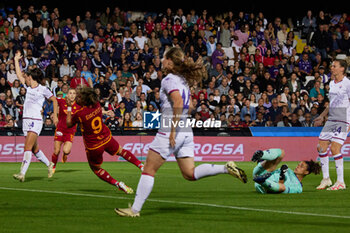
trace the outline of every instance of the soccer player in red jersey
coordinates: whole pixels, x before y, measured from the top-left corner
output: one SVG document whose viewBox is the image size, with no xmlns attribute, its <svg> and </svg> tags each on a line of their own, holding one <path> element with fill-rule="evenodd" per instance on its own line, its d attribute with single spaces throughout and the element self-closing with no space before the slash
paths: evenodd
<svg viewBox="0 0 350 233">
<path fill-rule="evenodd" d="M 59 155 L 63 144 L 63 153 L 62 162 L 65 163 L 67 158 L 71 151 L 73 140 L 76 130 L 76 126 L 72 127 L 73 128 L 68 128 L 66 124 L 67 110 L 68 107 L 67 102 L 68 100 L 71 104 L 71 110 L 72 108 L 71 114 L 74 115 L 76 111 L 80 109 L 80 106 L 76 104 L 75 100 L 76 96 L 76 90 L 71 88 L 68 92 L 66 98 L 57 99 L 59 110 L 58 119 L 59 119 L 55 133 L 54 142 L 54 151 L 52 155 L 52 162 L 54 163 L 52 176 L 54 174 Z"/>
<path fill-rule="evenodd" d="M 73 115 L 72 112 L 72 103 L 68 102 L 66 123 L 68 127 L 72 127 L 79 123 L 83 137 L 88 161 L 91 169 L 99 178 L 110 184 L 117 186 L 121 190 L 128 194 L 132 194 L 133 190 L 122 182 L 116 180 L 105 170 L 101 166 L 103 159 L 103 152 L 105 151 L 113 156 L 117 155 L 121 156 L 129 162 L 132 163 L 143 171 L 143 164 L 129 151 L 122 148 L 116 140 L 112 137 L 110 129 L 102 122 L 102 109 L 99 103 L 97 94 L 95 93 L 94 89 L 87 87 L 83 87 L 77 92 L 76 103 L 82 107 Z"/>
</svg>

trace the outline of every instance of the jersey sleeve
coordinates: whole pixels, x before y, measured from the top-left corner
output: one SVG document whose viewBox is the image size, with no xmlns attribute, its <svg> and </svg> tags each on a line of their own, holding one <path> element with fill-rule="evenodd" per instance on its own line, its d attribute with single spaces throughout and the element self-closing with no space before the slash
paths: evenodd
<svg viewBox="0 0 350 233">
<path fill-rule="evenodd" d="M 286 186 L 286 191 L 285 189 L 284 193 L 302 193 L 302 186 L 300 185 L 294 185 L 290 184 Z"/>
<path fill-rule="evenodd" d="M 284 183 L 286 188 L 286 190 L 282 193 L 294 193 L 294 194 L 298 193 L 302 193 L 303 189 L 303 187 L 302 185 L 296 176 L 294 172 L 290 169 L 289 168 L 286 174 L 285 173 L 286 177 L 286 182 Z"/>
<path fill-rule="evenodd" d="M 65 100 L 61 98 L 57 98 L 57 102 L 59 107 L 61 108 L 65 103 Z"/>
<path fill-rule="evenodd" d="M 346 91 L 348 99 L 350 99 L 350 82 L 347 82 L 346 88 L 347 87 Z M 345 76 L 345 78 L 346 78 L 346 77 Z"/>
<path fill-rule="evenodd" d="M 52 97 L 53 95 L 53 93 L 46 87 L 44 87 L 43 90 L 43 94 L 46 99 L 48 99 Z"/>
<path fill-rule="evenodd" d="M 72 114 L 72 118 L 71 118 L 73 126 L 74 125 L 75 125 L 79 123 L 80 123 L 79 118 L 79 114 Z"/>
<path fill-rule="evenodd" d="M 175 91 L 179 91 L 178 85 L 176 81 L 168 75 L 167 77 L 162 80 L 161 85 L 161 86 L 168 95 L 172 94 L 171 93 Z"/>
</svg>

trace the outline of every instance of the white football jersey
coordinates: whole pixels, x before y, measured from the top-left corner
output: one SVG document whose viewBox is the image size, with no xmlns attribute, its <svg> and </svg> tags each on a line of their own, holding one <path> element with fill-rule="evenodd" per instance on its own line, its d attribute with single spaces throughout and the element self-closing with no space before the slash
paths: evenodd
<svg viewBox="0 0 350 233">
<path fill-rule="evenodd" d="M 189 108 L 190 98 L 190 90 L 188 85 L 186 81 L 183 77 L 176 75 L 172 74 L 168 74 L 164 79 L 162 79 L 160 91 L 161 108 L 162 118 L 162 123 L 159 132 L 163 132 L 165 133 L 170 131 L 169 126 L 173 116 L 173 104 L 170 98 L 170 94 L 175 91 L 179 91 L 180 95 L 182 96 L 183 102 L 183 111 L 180 120 L 186 121 Z M 182 131 L 178 126 L 176 131 Z"/>
<path fill-rule="evenodd" d="M 346 77 L 341 81 L 336 83 L 333 79 L 330 83 L 329 98 L 329 113 L 328 120 L 333 121 L 338 121 L 350 123 L 350 80 Z"/>
<path fill-rule="evenodd" d="M 48 99 L 52 96 L 53 96 L 52 92 L 46 87 L 39 84 L 36 88 L 32 88 L 25 85 L 26 91 L 27 91 L 23 108 L 23 119 L 25 119 L 42 120 L 42 116 L 41 112 L 45 98 Z"/>
</svg>

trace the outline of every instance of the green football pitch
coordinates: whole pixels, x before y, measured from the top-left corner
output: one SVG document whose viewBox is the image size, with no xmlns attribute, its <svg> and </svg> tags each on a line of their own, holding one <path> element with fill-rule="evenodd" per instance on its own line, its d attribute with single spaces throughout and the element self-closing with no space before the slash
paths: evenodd
<svg viewBox="0 0 350 233">
<path fill-rule="evenodd" d="M 252 171 L 255 164 L 251 162 L 236 163 L 247 172 L 249 180 L 246 185 L 229 175 L 220 175 L 192 182 L 183 179 L 175 162 L 168 162 L 161 168 L 156 176 L 154 188 L 141 213 L 141 217 L 132 219 L 119 217 L 114 211 L 114 207 L 126 207 L 133 202 L 134 195 L 127 195 L 101 180 L 91 172 L 87 163 L 59 163 L 52 179 L 47 179 L 47 170 L 45 166 L 39 163 L 31 163 L 24 184 L 12 179 L 12 174 L 19 171 L 20 163 L 0 163 L 0 232 L 4 233 L 21 232 L 19 233 L 43 232 L 47 233 L 98 232 L 168 232 L 270 232 L 349 232 L 350 226 L 350 190 L 338 191 L 314 190 L 319 183 L 321 176 L 310 175 L 303 180 L 304 192 L 300 194 L 271 194 L 265 195 L 256 193 L 252 179 Z M 136 189 L 140 174 L 139 170 L 131 164 L 124 162 L 107 162 L 102 165 L 113 177 Z M 350 185 L 350 163 L 345 162 L 345 179 Z M 335 171 L 334 162 L 330 162 L 331 178 L 335 179 Z M 289 167 L 294 169 L 296 162 L 288 162 Z"/>
</svg>

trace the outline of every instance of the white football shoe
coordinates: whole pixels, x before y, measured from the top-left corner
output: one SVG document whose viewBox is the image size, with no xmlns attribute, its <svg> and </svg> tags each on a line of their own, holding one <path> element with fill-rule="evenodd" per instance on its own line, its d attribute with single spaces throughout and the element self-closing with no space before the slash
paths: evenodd
<svg viewBox="0 0 350 233">
<path fill-rule="evenodd" d="M 322 190 L 327 188 L 332 185 L 332 182 L 330 178 L 324 178 L 323 180 L 322 178 L 320 185 L 315 188 L 318 190 Z"/>
<path fill-rule="evenodd" d="M 345 190 L 346 188 L 346 187 L 345 183 L 341 182 L 339 182 L 337 181 L 334 185 L 326 189 L 330 191 Z"/>
<path fill-rule="evenodd" d="M 21 173 L 17 173 L 19 174 L 14 174 L 13 177 L 15 179 L 21 181 L 19 182 L 24 182 L 25 180 L 25 175 Z"/>
<path fill-rule="evenodd" d="M 55 173 L 54 164 L 55 163 L 51 162 L 50 163 L 48 167 L 48 178 L 52 178 L 53 174 Z"/>
</svg>

